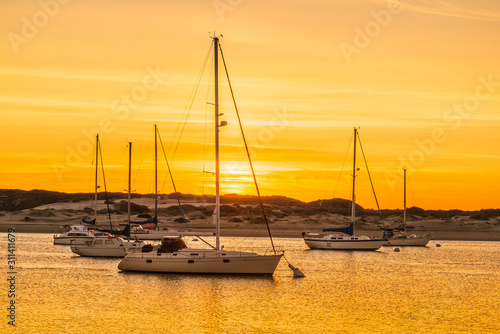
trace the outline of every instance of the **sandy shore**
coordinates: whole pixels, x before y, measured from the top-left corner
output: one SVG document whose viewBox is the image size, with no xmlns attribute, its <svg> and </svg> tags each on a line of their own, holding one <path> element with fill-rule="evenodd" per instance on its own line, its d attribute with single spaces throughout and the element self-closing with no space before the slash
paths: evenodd
<svg viewBox="0 0 500 334">
<path fill-rule="evenodd" d="M 58 233 L 64 230 L 64 226 L 80 224 L 82 216 L 91 214 L 83 212 L 84 208 L 91 208 L 92 202 L 81 202 L 77 203 L 57 203 L 15 212 L 0 212 L 0 232 L 7 232 L 9 227 L 14 227 L 17 233 Z M 417 219 L 413 217 L 412 221 L 408 222 L 408 233 L 419 234 L 431 234 L 434 240 L 459 240 L 500 241 L 500 223 L 498 219 L 480 220 L 470 220 L 466 217 L 455 217 L 448 219 Z M 272 237 L 293 238 L 301 238 L 302 231 L 319 232 L 324 228 L 335 226 L 344 226 L 348 224 L 348 217 L 322 213 L 310 216 L 289 215 L 282 217 L 270 216 Z M 267 236 L 267 228 L 260 221 L 247 216 L 223 216 L 221 220 L 221 236 Z M 186 230 L 206 232 L 214 232 L 214 226 L 206 217 L 195 214 L 187 215 L 190 221 L 188 226 L 173 221 L 179 217 L 159 214 L 159 226 L 162 228 L 166 227 L 173 230 Z M 357 229 L 356 233 L 369 236 L 381 236 L 380 223 L 376 217 L 362 217 L 356 224 Z M 114 228 L 127 221 L 127 214 L 112 214 Z M 109 228 L 109 220 L 106 214 L 100 214 L 97 218 L 100 227 Z M 394 227 L 400 223 L 400 217 L 389 217 L 384 220 L 389 226 Z M 98 210 L 104 209 L 105 205 L 99 204 Z M 132 216 L 132 220 L 142 220 L 136 216 Z M 189 203 L 196 206 L 201 203 Z"/>
</svg>

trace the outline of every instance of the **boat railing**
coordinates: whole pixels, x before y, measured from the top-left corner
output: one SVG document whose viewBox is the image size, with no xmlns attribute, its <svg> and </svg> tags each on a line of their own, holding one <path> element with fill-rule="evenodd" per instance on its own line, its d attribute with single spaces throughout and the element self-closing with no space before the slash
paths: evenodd
<svg viewBox="0 0 500 334">
<path fill-rule="evenodd" d="M 203 258 L 205 253 L 212 251 L 216 251 L 209 249 L 192 249 L 189 251 L 176 251 L 158 252 L 158 248 L 155 247 L 151 249 L 144 252 L 142 248 L 134 248 L 129 250 L 130 253 L 135 253 L 134 257 L 149 258 L 147 259 L 163 258 L 173 256 L 180 258 Z M 260 247 L 255 247 L 247 248 L 226 250 L 231 253 L 231 257 L 248 255 L 248 253 L 262 254 L 266 256 L 275 255 L 284 255 L 284 248 L 281 246 L 276 246 L 274 249 L 270 247 L 266 248 Z M 223 249 L 215 254 L 216 257 L 225 258 L 224 249 Z"/>
<path fill-rule="evenodd" d="M 274 249 L 271 247 L 267 248 L 265 252 L 264 251 L 264 255 L 283 255 L 285 251 L 283 246 L 275 246 Z"/>
</svg>

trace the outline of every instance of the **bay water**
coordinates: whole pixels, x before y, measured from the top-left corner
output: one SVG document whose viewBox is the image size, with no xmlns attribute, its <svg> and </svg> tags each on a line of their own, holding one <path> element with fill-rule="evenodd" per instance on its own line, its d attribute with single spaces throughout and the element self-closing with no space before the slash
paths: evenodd
<svg viewBox="0 0 500 334">
<path fill-rule="evenodd" d="M 428 247 L 401 247 L 399 253 L 389 246 L 375 252 L 309 250 L 301 238 L 277 238 L 274 243 L 286 249 L 285 256 L 272 277 L 190 275 L 122 272 L 117 269 L 120 258 L 87 258 L 74 255 L 68 246 L 53 245 L 52 234 L 15 233 L 15 265 L 13 272 L 8 264 L 9 244 L 7 232 L 0 235 L 0 260 L 2 271 L 1 300 L 2 318 L 0 333 L 276 333 L 500 333 L 500 242 L 450 241 L 431 241 Z M 226 250 L 241 243 L 242 238 L 223 238 Z M 307 277 L 294 278 L 287 261 L 302 271 Z M 15 304 L 15 326 L 9 323 L 10 305 Z M 268 239 L 253 239 L 257 246 L 269 246 Z M 11 276 L 15 276 L 14 297 L 11 293 Z"/>
</svg>

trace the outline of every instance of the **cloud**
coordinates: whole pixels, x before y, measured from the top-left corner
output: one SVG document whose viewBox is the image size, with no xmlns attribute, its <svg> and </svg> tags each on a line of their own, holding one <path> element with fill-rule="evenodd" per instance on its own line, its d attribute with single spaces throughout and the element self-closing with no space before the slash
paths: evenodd
<svg viewBox="0 0 500 334">
<path fill-rule="evenodd" d="M 473 20 L 485 21 L 500 22 L 500 14 L 498 14 L 498 8 L 486 8 L 487 3 L 483 1 L 483 8 L 479 7 L 481 2 L 466 2 L 459 4 L 457 0 L 453 2 L 444 0 L 438 1 L 440 0 L 419 0 L 417 1 L 403 1 L 402 4 L 405 11 L 435 15 L 452 17 Z M 491 2 L 487 5 L 496 5 L 496 2 Z M 465 6 L 473 6 L 476 8 L 468 8 Z"/>
</svg>

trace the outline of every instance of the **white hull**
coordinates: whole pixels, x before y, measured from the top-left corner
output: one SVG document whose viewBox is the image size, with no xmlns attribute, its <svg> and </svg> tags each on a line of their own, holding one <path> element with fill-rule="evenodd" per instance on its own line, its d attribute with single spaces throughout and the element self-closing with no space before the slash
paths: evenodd
<svg viewBox="0 0 500 334">
<path fill-rule="evenodd" d="M 159 254 L 155 252 L 143 253 L 130 253 L 119 263 L 118 268 L 124 271 L 158 272 L 171 273 L 212 274 L 230 274 L 253 275 L 272 275 L 277 267 L 282 255 L 260 255 L 253 253 L 231 251 L 195 249 L 183 248 L 176 252 Z"/>
<path fill-rule="evenodd" d="M 83 245 L 71 245 L 72 252 L 81 256 L 90 257 L 124 257 L 126 254 L 124 247 L 111 249 L 109 248 L 90 248 Z"/>
<path fill-rule="evenodd" d="M 55 235 L 54 238 L 54 245 L 71 245 L 71 243 L 75 244 L 80 245 L 84 244 L 89 241 L 91 241 L 95 238 L 93 236 L 81 237 L 75 237 L 59 236 Z"/>
<path fill-rule="evenodd" d="M 428 237 L 394 237 L 392 238 L 387 240 L 384 244 L 386 246 L 426 246 L 430 240 L 430 238 Z"/>
<path fill-rule="evenodd" d="M 305 236 L 304 240 L 307 246 L 312 249 L 339 250 L 363 250 L 372 251 L 376 250 L 380 248 L 384 245 L 385 239 L 381 239 L 349 240 L 331 240 L 320 238 L 306 238 Z"/>
<path fill-rule="evenodd" d="M 88 230 L 88 227 L 81 225 L 72 225 L 70 230 L 63 233 L 53 235 L 53 243 L 59 245 L 70 245 L 71 243 L 78 244 L 83 244 L 94 239 L 94 235 L 95 231 Z"/>
<path fill-rule="evenodd" d="M 70 247 L 73 253 L 77 254 L 81 256 L 92 257 L 123 257 L 132 249 L 139 248 L 145 245 L 141 242 L 128 242 L 120 238 L 95 238 L 95 240 L 86 243 L 82 245 L 78 244 L 72 244 Z"/>
<path fill-rule="evenodd" d="M 131 239 L 138 240 L 160 240 L 165 236 L 169 234 L 163 232 L 167 232 L 168 231 L 148 230 L 140 230 L 142 231 L 138 232 L 131 231 L 130 236 Z"/>
</svg>

